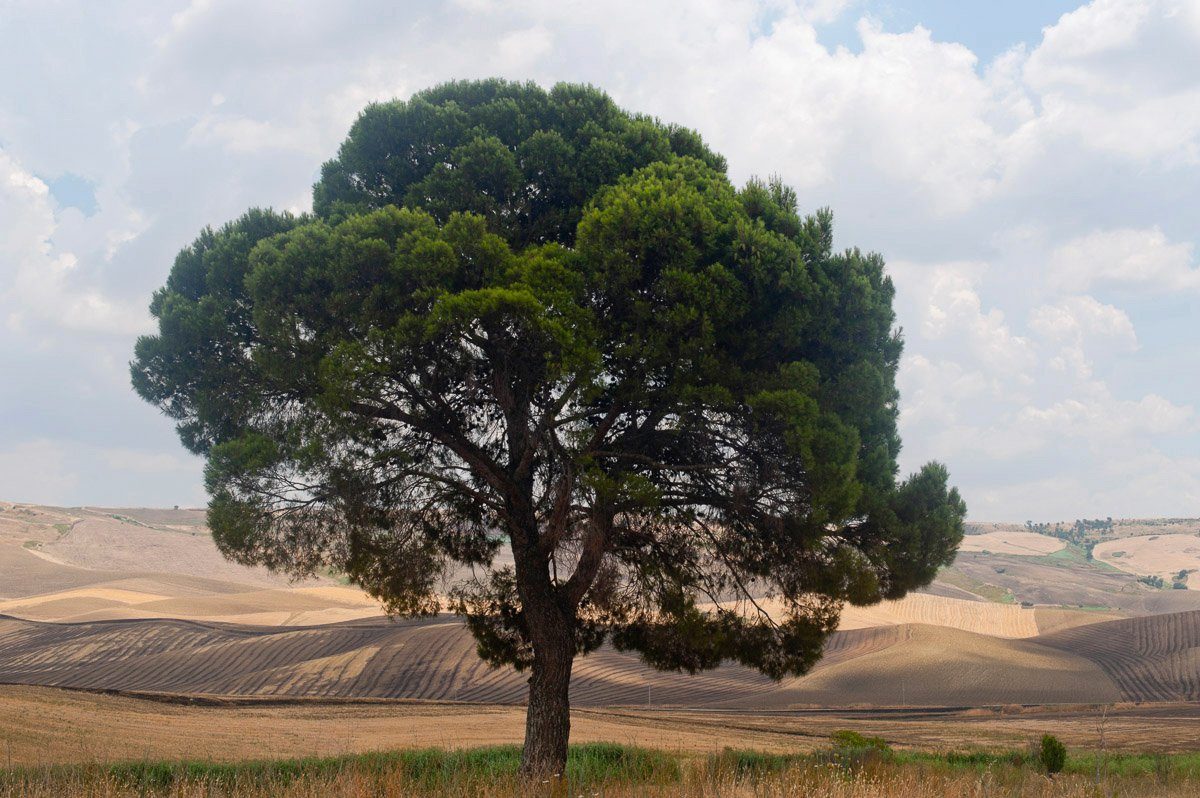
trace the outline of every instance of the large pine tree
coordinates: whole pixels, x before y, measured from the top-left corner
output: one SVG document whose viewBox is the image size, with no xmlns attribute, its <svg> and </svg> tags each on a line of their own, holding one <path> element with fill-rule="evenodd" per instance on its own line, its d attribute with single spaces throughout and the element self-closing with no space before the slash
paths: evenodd
<svg viewBox="0 0 1200 798">
<path fill-rule="evenodd" d="M 927 583 L 957 548 L 965 507 L 936 463 L 898 482 L 895 375 L 901 347 L 892 309 L 893 289 L 878 255 L 833 251 L 830 213 L 800 217 L 794 192 L 775 181 L 731 186 L 723 161 L 691 131 L 624 112 L 599 90 L 564 84 L 552 89 L 495 80 L 448 84 L 364 111 L 315 188 L 312 216 L 255 210 L 185 247 L 151 305 L 160 333 L 139 339 L 132 369 L 135 390 L 175 419 L 184 445 L 207 458 L 210 526 L 228 557 L 298 574 L 337 568 L 400 614 L 462 613 L 486 661 L 531 671 L 523 771 L 535 776 L 563 772 L 569 731 L 568 689 L 573 660 L 608 641 L 659 668 L 694 671 L 736 660 L 777 678 L 812 667 L 845 602 L 870 604 Z"/>
</svg>

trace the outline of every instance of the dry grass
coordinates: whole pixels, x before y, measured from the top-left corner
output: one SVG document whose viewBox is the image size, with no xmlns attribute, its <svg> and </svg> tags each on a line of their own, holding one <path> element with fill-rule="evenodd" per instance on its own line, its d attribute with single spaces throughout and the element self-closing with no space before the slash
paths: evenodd
<svg viewBox="0 0 1200 798">
<path fill-rule="evenodd" d="M 982 798 L 1007 795 L 1013 798 L 1095 798 L 1118 795 L 1130 798 L 1195 796 L 1200 785 L 1192 778 L 1174 776 L 1170 773 L 1096 777 L 1077 773 L 1048 777 L 1027 766 L 948 767 L 940 763 L 871 761 L 853 764 L 811 760 L 756 772 L 742 770 L 736 754 L 675 763 L 652 752 L 643 752 L 650 762 L 662 764 L 630 778 L 586 778 L 563 782 L 522 783 L 510 772 L 479 772 L 465 761 L 433 773 L 410 766 L 422 754 L 381 764 L 371 760 L 351 762 L 331 770 L 321 767 L 314 773 L 246 774 L 242 777 L 182 776 L 159 791 L 104 770 L 33 774 L 25 781 L 0 787 L 0 798 L 142 798 L 153 795 L 190 798 L 377 798 L 384 796 L 446 796 L 450 798 L 517 796 L 632 798 L 636 796 L 679 796 L 686 798 Z"/>
<path fill-rule="evenodd" d="M 1169 584 L 1180 570 L 1200 570 L 1200 537 L 1194 534 L 1153 534 L 1144 536 L 1122 538 L 1098 544 L 1094 549 L 1094 557 L 1121 570 L 1138 575 L 1154 575 L 1162 577 Z"/>
<path fill-rule="evenodd" d="M 959 551 L 970 552 L 988 552 L 996 554 L 1004 554 L 1030 556 L 1038 556 L 1052 553 L 1065 548 L 1065 542 L 1060 539 L 1027 531 L 998 530 L 979 534 L 965 535 Z"/>
<path fill-rule="evenodd" d="M 911 594 L 905 598 L 868 607 L 845 607 L 842 616 L 841 629 L 849 629 L 902 624 L 928 624 L 997 637 L 1014 638 L 1034 637 L 1040 632 L 1035 610 L 1012 605 L 965 600 L 925 594 Z"/>
<path fill-rule="evenodd" d="M 425 748 L 456 749 L 519 743 L 523 737 L 524 707 L 413 702 L 260 702 L 253 704 L 200 705 L 33 687 L 0 687 L 0 766 L 42 766 L 140 760 L 189 760 L 231 762 L 252 758 L 288 758 L 356 754 L 375 750 Z M 572 739 L 576 742 L 610 742 L 661 749 L 680 755 L 708 755 L 727 746 L 776 753 L 810 752 L 826 745 L 833 731 L 848 729 L 887 740 L 893 747 L 919 751 L 935 751 L 970 747 L 991 750 L 1022 749 L 1045 733 L 1057 734 L 1074 752 L 1099 748 L 1100 707 L 1024 708 L 1019 707 L 955 711 L 798 710 L 787 712 L 729 712 L 631 709 L 576 709 L 572 714 Z M 1104 744 L 1112 751 L 1178 753 L 1195 750 L 1200 705 L 1119 706 L 1108 711 Z"/>
</svg>

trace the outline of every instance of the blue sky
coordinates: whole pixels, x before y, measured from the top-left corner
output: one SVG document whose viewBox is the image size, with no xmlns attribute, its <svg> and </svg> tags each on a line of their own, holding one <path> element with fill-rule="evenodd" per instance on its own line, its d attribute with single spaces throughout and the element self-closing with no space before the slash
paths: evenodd
<svg viewBox="0 0 1200 798">
<path fill-rule="evenodd" d="M 201 462 L 182 451 L 169 422 L 131 393 L 126 370 L 134 338 L 152 328 L 145 307 L 178 251 L 206 224 L 220 224 L 252 205 L 304 210 L 314 177 L 366 102 L 399 97 L 450 78 L 488 77 L 596 83 L 626 107 L 696 128 L 728 158 L 733 179 L 778 173 L 796 187 L 804 208 L 833 207 L 839 244 L 880 251 L 898 287 L 897 309 L 907 342 L 900 377 L 905 471 L 933 458 L 947 463 L 975 518 L 1005 520 L 1200 514 L 1200 390 L 1198 208 L 1200 204 L 1200 4 L 1195 0 L 1096 0 L 1090 3 L 825 0 L 614 0 L 604 3 L 498 0 L 307 2 L 272 0 L 142 0 L 107 4 L 0 0 L 0 71 L 15 78 L 0 83 L 0 499 L 66 504 L 202 505 Z"/>
<path fill-rule="evenodd" d="M 819 40 L 828 47 L 843 46 L 854 52 L 861 52 L 862 42 L 856 31 L 857 21 L 866 14 L 878 20 L 889 31 L 908 31 L 919 25 L 930 30 L 937 41 L 959 43 L 970 49 L 984 65 L 1016 45 L 1024 44 L 1032 48 L 1040 42 L 1043 28 L 1053 25 L 1062 15 L 1079 7 L 1079 2 L 1056 0 L 1005 0 L 1001 3 L 990 0 L 884 0 L 848 4 L 846 9 L 830 22 L 818 26 Z"/>
</svg>

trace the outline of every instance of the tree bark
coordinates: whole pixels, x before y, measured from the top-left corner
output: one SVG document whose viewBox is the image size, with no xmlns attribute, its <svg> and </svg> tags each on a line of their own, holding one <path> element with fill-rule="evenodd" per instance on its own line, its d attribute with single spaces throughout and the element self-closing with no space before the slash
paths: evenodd
<svg viewBox="0 0 1200 798">
<path fill-rule="evenodd" d="M 543 641 L 543 645 L 534 644 L 534 660 L 529 686 L 525 741 L 522 754 L 521 772 L 524 777 L 538 780 L 560 778 L 565 774 L 570 728 L 569 687 L 574 656 L 574 648 L 569 628 L 564 628 L 544 637 L 557 639 Z"/>
<path fill-rule="evenodd" d="M 552 580 L 547 556 L 539 551 L 536 521 L 531 512 L 515 512 L 531 507 L 533 503 L 527 501 L 514 509 L 511 516 L 524 522 L 514 525 L 513 548 L 517 587 L 533 653 L 533 660 L 529 685 L 525 740 L 522 753 L 521 774 L 525 779 L 542 780 L 562 778 L 565 774 L 570 728 L 569 686 L 575 651 L 575 606 L 565 601 L 559 586 Z"/>
</svg>

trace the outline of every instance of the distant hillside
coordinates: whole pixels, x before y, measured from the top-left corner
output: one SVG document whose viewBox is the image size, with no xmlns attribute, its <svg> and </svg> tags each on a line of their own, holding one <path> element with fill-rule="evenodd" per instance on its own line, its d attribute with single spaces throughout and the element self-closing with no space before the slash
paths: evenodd
<svg viewBox="0 0 1200 798">
<path fill-rule="evenodd" d="M 826 656 L 810 676 L 774 683 L 750 669 L 730 665 L 694 676 L 653 671 L 632 656 L 606 648 L 577 662 L 571 697 L 578 706 L 633 704 L 775 708 L 803 705 L 959 705 L 1197 700 L 1200 650 L 1200 612 L 1105 622 L 1021 640 L 1006 639 L 922 624 L 880 627 L 835 633 Z M 160 620 L 51 624 L 0 618 L 0 682 L 150 692 L 252 696 L 377 697 L 515 703 L 525 698 L 525 677 L 510 669 L 491 670 L 476 657 L 473 642 L 459 621 L 446 616 L 419 621 L 363 621 L 285 629 Z"/>
<path fill-rule="evenodd" d="M 382 618 L 380 604 L 329 574 L 297 584 L 261 569 L 241 567 L 222 558 L 205 529 L 203 511 L 40 507 L 0 503 L 0 682 L 170 693 L 259 696 L 389 697 L 510 703 L 524 700 L 526 675 L 485 667 L 459 620 L 451 617 L 395 622 Z M 577 705 L 634 704 L 774 708 L 802 705 L 954 705 L 1199 700 L 1200 590 L 1163 587 L 1137 569 L 1153 569 L 1195 588 L 1179 558 L 1200 553 L 1200 538 L 1186 537 L 1186 522 L 1169 518 L 1161 523 L 1091 522 L 1083 527 L 1096 552 L 1066 535 L 1043 535 L 1021 524 L 975 524 L 957 559 L 927 588 L 902 600 L 846 609 L 821 661 L 809 676 L 775 683 L 745 668 L 730 666 L 696 675 L 655 673 L 634 657 L 606 648 L 578 662 L 571 692 Z M 1116 531 L 1151 528 L 1155 534 L 1115 538 Z"/>
</svg>

